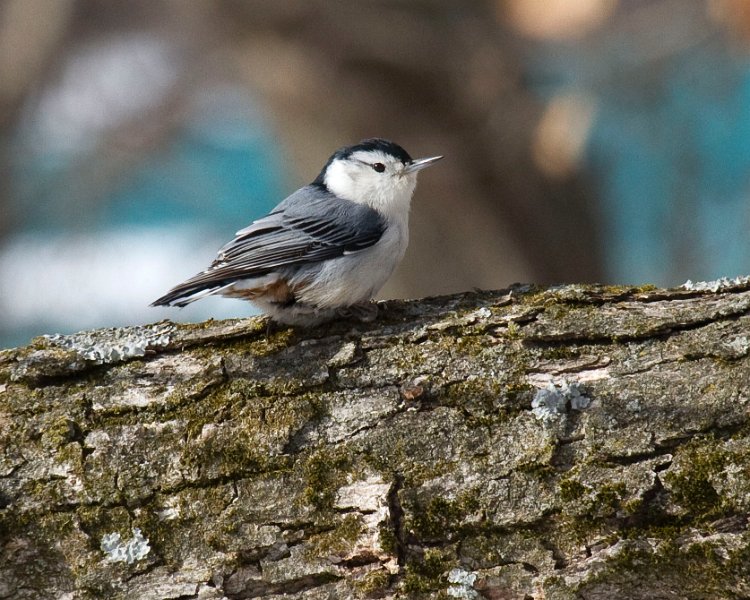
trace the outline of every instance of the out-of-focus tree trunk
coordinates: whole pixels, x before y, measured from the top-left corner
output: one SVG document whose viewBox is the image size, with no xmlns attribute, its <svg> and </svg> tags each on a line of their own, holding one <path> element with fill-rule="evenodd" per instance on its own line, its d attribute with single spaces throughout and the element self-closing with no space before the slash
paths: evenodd
<svg viewBox="0 0 750 600">
<path fill-rule="evenodd" d="M 496 598 L 721 598 L 750 596 L 750 283 L 737 281 L 715 291 L 608 288 L 577 286 L 549 289 L 526 288 L 384 304 L 378 321 L 367 325 L 344 322 L 309 331 L 267 330 L 264 320 L 209 322 L 190 327 L 161 322 L 148 327 L 94 331 L 38 339 L 27 347 L 0 353 L 0 598 L 269 598 L 433 597 Z"/>
<path fill-rule="evenodd" d="M 447 158 L 429 177 L 422 177 L 412 220 L 411 251 L 384 292 L 386 297 L 405 297 L 503 285 L 509 281 L 601 281 L 604 275 L 598 244 L 598 216 L 582 176 L 576 173 L 557 179 L 542 172 L 534 159 L 533 141 L 545 107 L 525 86 L 520 41 L 504 21 L 497 2 L 332 2 L 317 0 L 286 0 L 276 3 L 195 0 L 191 2 L 140 0 L 61 0 L 45 11 L 45 0 L 12 0 L 0 15 L 7 21 L 9 58 L 0 62 L 0 170 L 11 181 L 18 177 L 19 124 L 46 90 L 54 90 L 59 78 L 91 41 L 116 43 L 134 32 L 167 43 L 178 58 L 168 74 L 175 79 L 159 104 L 112 129 L 90 152 L 80 147 L 80 155 L 55 185 L 78 188 L 79 205 L 62 213 L 90 212 L 108 198 L 140 161 L 152 162 L 208 92 L 219 95 L 228 81 L 258 98 L 300 185 L 311 181 L 334 149 L 373 136 L 391 138 L 416 156 L 442 154 Z M 0 239 L 22 225 L 35 198 L 24 198 L 14 184 L 0 188 Z M 92 98 L 104 115 L 116 112 L 105 96 Z M 439 251 L 444 259 L 430 271 L 421 266 Z M 143 73 L 145 89 L 165 84 Z M 18 71 L 26 77 L 3 96 Z M 18 69 L 33 58 L 35 69 Z"/>
</svg>

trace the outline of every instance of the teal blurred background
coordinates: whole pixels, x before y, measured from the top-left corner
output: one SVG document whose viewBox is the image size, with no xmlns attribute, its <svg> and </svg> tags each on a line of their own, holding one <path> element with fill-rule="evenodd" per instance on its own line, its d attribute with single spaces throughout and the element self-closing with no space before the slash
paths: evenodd
<svg viewBox="0 0 750 600">
<path fill-rule="evenodd" d="M 212 297 L 182 310 L 148 308 L 150 301 L 210 263 L 221 244 L 296 188 L 312 180 L 333 149 L 372 136 L 388 137 L 416 156 L 447 155 L 439 167 L 422 175 L 412 211 L 411 242 L 407 257 L 380 296 L 413 297 L 522 283 L 592 282 L 667 285 L 750 273 L 750 4 L 744 0 L 481 0 L 462 3 L 446 0 L 282 0 L 274 3 L 242 0 L 4 0 L 0 10 L 0 347 L 23 344 L 35 335 L 170 319 L 188 321 L 253 314 L 250 304 Z"/>
</svg>

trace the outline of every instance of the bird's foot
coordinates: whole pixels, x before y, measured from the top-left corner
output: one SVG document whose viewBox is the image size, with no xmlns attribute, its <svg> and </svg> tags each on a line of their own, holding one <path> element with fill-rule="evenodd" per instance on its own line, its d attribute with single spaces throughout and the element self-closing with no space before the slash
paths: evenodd
<svg viewBox="0 0 750 600">
<path fill-rule="evenodd" d="M 368 323 L 373 321 L 376 319 L 378 312 L 378 305 L 374 302 L 370 301 L 366 301 L 342 308 L 338 310 L 339 317 L 340 316 L 347 319 L 354 319 L 359 321 Z"/>
</svg>

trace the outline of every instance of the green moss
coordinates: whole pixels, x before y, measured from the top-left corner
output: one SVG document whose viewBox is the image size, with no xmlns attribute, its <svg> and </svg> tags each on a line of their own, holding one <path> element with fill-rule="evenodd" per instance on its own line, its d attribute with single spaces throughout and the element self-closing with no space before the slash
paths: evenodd
<svg viewBox="0 0 750 600">
<path fill-rule="evenodd" d="M 217 346 L 231 351 L 242 352 L 248 352 L 256 356 L 264 356 L 273 354 L 293 344 L 296 340 L 295 330 L 291 328 L 277 329 L 273 327 L 269 330 L 267 318 L 260 317 L 244 320 L 242 330 L 234 337 L 222 340 L 215 340 L 209 345 L 205 346 L 207 352 L 215 354 Z M 221 323 L 210 319 L 204 322 L 195 324 L 178 324 L 179 328 L 184 331 L 205 331 L 217 327 L 221 328 Z M 200 352 L 201 346 L 195 346 L 190 349 L 191 352 Z"/>
<path fill-rule="evenodd" d="M 684 545 L 673 539 L 666 539 L 654 547 L 636 542 L 626 542 L 617 553 L 607 559 L 597 573 L 575 591 L 582 596 L 597 595 L 596 590 L 624 589 L 644 580 L 659 581 L 663 589 L 670 589 L 681 597 L 710 598 L 741 597 L 731 590 L 740 590 L 750 575 L 750 547 L 747 543 L 739 549 L 729 548 L 717 542 L 709 540 Z"/>
<path fill-rule="evenodd" d="M 323 417 L 328 411 L 328 405 L 324 394 L 315 392 L 287 395 L 278 395 L 270 392 L 267 385 L 244 379 L 236 379 L 219 386 L 203 397 L 181 407 L 178 412 L 181 420 L 187 420 L 187 434 L 193 441 L 183 448 L 183 461 L 185 465 L 202 470 L 218 470 L 220 475 L 242 474 L 287 468 L 293 458 L 287 454 L 282 454 L 280 450 L 300 428 Z M 206 434 L 205 427 L 219 426 Z"/>
<path fill-rule="evenodd" d="M 454 341 L 456 351 L 463 354 L 473 357 L 478 356 L 492 347 L 487 344 L 487 338 L 483 335 L 485 331 L 478 331 L 477 334 L 472 335 L 471 326 L 464 326 L 461 331 L 461 336 L 457 338 L 450 338 Z"/>
<path fill-rule="evenodd" d="M 607 538 L 612 532 L 626 528 L 627 517 L 623 508 L 624 499 L 627 495 L 627 489 L 624 483 L 604 484 L 594 489 L 590 488 L 571 478 L 566 478 L 559 483 L 560 499 L 567 503 L 564 511 L 561 516 L 560 531 L 564 537 L 569 537 L 580 543 L 587 543 L 593 539 Z"/>
<path fill-rule="evenodd" d="M 130 515 L 126 509 L 121 506 L 117 506 L 109 508 L 98 505 L 80 506 L 76 509 L 76 514 L 79 520 L 81 529 L 89 536 L 95 545 L 105 534 L 114 533 L 119 533 L 125 539 L 131 537 L 132 520 Z"/>
<path fill-rule="evenodd" d="M 614 484 L 606 484 L 601 486 L 592 500 L 589 505 L 589 512 L 592 517 L 597 518 L 606 518 L 615 516 L 622 505 L 623 498 L 627 493 L 627 489 L 624 483 L 619 482 Z"/>
<path fill-rule="evenodd" d="M 614 285 L 604 285 L 599 288 L 600 293 L 605 295 L 618 297 L 623 296 L 629 296 L 647 293 L 660 289 L 652 284 L 645 284 L 638 286 Z"/>
<path fill-rule="evenodd" d="M 444 405 L 458 408 L 468 413 L 471 425 L 494 425 L 503 423 L 528 408 L 529 392 L 533 389 L 528 380 L 527 375 L 532 355 L 530 351 L 520 345 L 511 345 L 505 344 L 499 347 L 477 343 L 476 347 L 468 346 L 478 353 L 470 356 L 477 361 L 477 375 L 461 381 L 452 382 L 442 387 L 437 400 Z M 485 352 L 489 353 L 485 356 L 478 355 Z M 474 336 L 477 340 L 485 339 Z M 455 350 L 450 353 L 455 356 Z"/>
<path fill-rule="evenodd" d="M 185 447 L 181 462 L 187 466 L 222 477 L 244 475 L 285 469 L 289 463 L 289 458 L 269 453 L 268 445 L 254 435 L 245 433 L 241 429 L 233 428 L 220 435 L 213 436 L 200 443 L 195 442 Z"/>
<path fill-rule="evenodd" d="M 459 531 L 466 518 L 479 509 L 479 492 L 475 490 L 467 490 L 459 495 L 454 501 L 441 497 L 433 497 L 425 504 L 419 501 L 409 504 L 405 524 L 406 529 L 422 540 L 449 539 Z"/>
<path fill-rule="evenodd" d="M 582 307 L 578 306 L 574 306 L 569 303 L 561 303 L 556 299 L 549 299 L 546 303 L 545 315 L 553 322 L 565 322 L 574 310 L 576 314 L 583 313 L 594 313 L 595 309 L 587 305 Z"/>
<path fill-rule="evenodd" d="M 55 459 L 60 463 L 66 464 L 68 468 L 74 468 L 79 474 L 82 468 L 83 454 L 82 446 L 78 443 L 72 442 L 59 447 L 55 455 Z"/>
<path fill-rule="evenodd" d="M 546 462 L 541 462 L 534 460 L 517 465 L 514 470 L 517 473 L 527 475 L 539 480 L 547 480 L 553 477 L 557 472 L 557 468 Z M 555 445 L 551 442 L 543 446 L 539 444 L 537 454 L 543 456 L 550 456 L 554 449 Z"/>
<path fill-rule="evenodd" d="M 469 413 L 472 425 L 487 425 L 506 421 L 513 412 L 508 404 L 502 401 L 506 390 L 502 384 L 496 380 L 488 378 L 475 378 L 454 383 L 445 387 L 443 394 L 440 398 L 441 404 L 448 406 L 456 407 Z"/>
<path fill-rule="evenodd" d="M 505 333 L 505 337 L 509 340 L 519 340 L 523 338 L 521 325 L 514 321 L 508 323 Z"/>
<path fill-rule="evenodd" d="M 292 380 L 277 381 L 257 381 L 249 379 L 239 378 L 230 380 L 223 389 L 223 393 L 226 397 L 225 402 L 228 401 L 235 403 L 239 400 L 241 407 L 249 403 L 255 404 L 257 398 L 268 398 L 281 396 L 296 395 L 303 385 L 303 383 Z"/>
<path fill-rule="evenodd" d="M 305 501 L 321 511 L 332 510 L 335 502 L 338 489 L 346 484 L 348 475 L 352 469 L 351 457 L 343 449 L 331 449 L 323 447 L 315 451 L 302 462 L 302 469 L 305 485 L 302 496 Z"/>
<path fill-rule="evenodd" d="M 745 464 L 747 458 L 729 451 L 713 438 L 696 438 L 677 450 L 677 459 L 671 469 L 661 476 L 667 490 L 656 496 L 631 497 L 624 482 L 602 485 L 597 488 L 589 488 L 571 477 L 559 481 L 560 498 L 568 504 L 561 516 L 561 530 L 567 532 L 573 539 L 586 543 L 593 539 L 605 539 L 617 531 L 620 538 L 639 539 L 646 537 L 666 540 L 675 539 L 688 528 L 701 524 L 708 524 L 716 520 L 742 511 L 744 505 L 735 501 L 732 493 L 719 493 L 718 485 L 722 480 L 726 464 Z M 678 505 L 683 511 L 675 511 L 674 504 Z"/>
<path fill-rule="evenodd" d="M 362 453 L 361 458 L 364 463 L 373 470 L 380 473 L 392 473 L 401 472 L 401 466 L 408 463 L 408 457 L 403 440 L 397 437 L 390 439 L 387 435 L 381 446 L 379 443 L 376 447 L 368 448 Z"/>
<path fill-rule="evenodd" d="M 34 521 L 37 515 L 32 511 L 22 511 L 16 508 L 11 506 L 0 511 L 0 539 L 11 539 L 11 537 L 24 529 Z"/>
<path fill-rule="evenodd" d="M 365 526 L 360 515 L 348 514 L 331 530 L 312 536 L 309 541 L 309 545 L 307 551 L 308 555 L 318 558 L 327 558 L 333 556 L 344 556 L 350 552 L 354 547 L 358 539 L 365 530 Z"/>
<path fill-rule="evenodd" d="M 580 351 L 578 348 L 568 345 L 559 345 L 553 346 L 541 347 L 541 357 L 547 360 L 569 360 L 577 358 L 580 356 Z"/>
<path fill-rule="evenodd" d="M 187 430 L 193 441 L 183 447 L 182 463 L 203 472 L 214 470 L 220 475 L 244 474 L 279 469 L 289 462 L 290 458 L 279 455 L 277 448 L 280 439 L 284 441 L 306 416 L 302 410 L 295 421 L 279 408 L 274 410 L 272 418 L 264 419 L 254 414 L 237 414 L 233 420 L 217 418 L 215 412 L 210 409 L 212 403 L 208 402 L 190 413 L 190 419 Z M 225 424 L 204 436 L 203 428 L 214 421 Z M 237 410 L 237 406 L 226 410 Z M 265 401 L 259 400 L 259 404 L 263 405 Z"/>
<path fill-rule="evenodd" d="M 42 435 L 42 442 L 48 448 L 59 448 L 71 442 L 79 434 L 80 429 L 76 423 L 66 415 L 56 417 L 53 421 L 45 426 Z"/>
<path fill-rule="evenodd" d="M 407 343 L 402 339 L 398 339 L 389 353 L 388 358 L 389 367 L 394 366 L 401 377 L 417 372 L 424 367 L 425 361 L 425 352 L 430 351 L 420 345 Z"/>
<path fill-rule="evenodd" d="M 517 302 L 524 306 L 537 306 L 543 303 L 547 299 L 550 294 L 545 288 L 538 286 L 529 286 L 528 290 L 521 294 L 514 293 Z"/>
<path fill-rule="evenodd" d="M 402 588 L 406 593 L 411 595 L 428 593 L 447 588 L 446 573 L 455 562 L 455 558 L 451 556 L 449 549 L 428 548 L 421 557 L 415 556 L 408 559 L 404 569 L 404 576 L 402 582 Z"/>
<path fill-rule="evenodd" d="M 571 502 L 579 499 L 587 492 L 587 488 L 578 481 L 571 479 L 564 479 L 559 483 L 560 497 L 564 502 Z"/>
<path fill-rule="evenodd" d="M 416 488 L 428 481 L 446 474 L 455 468 L 455 464 L 448 461 L 432 458 L 423 462 L 417 459 L 413 449 L 409 448 L 400 432 L 383 432 L 383 434 L 376 446 L 367 449 L 360 455 L 360 459 L 375 472 L 386 474 L 384 478 L 393 479 L 393 473 L 399 473 L 403 476 L 405 486 L 409 488 Z"/>
<path fill-rule="evenodd" d="M 721 448 L 717 448 L 715 439 L 706 440 L 694 440 L 684 446 L 680 454 L 680 463 L 682 467 L 679 471 L 671 471 L 665 474 L 665 483 L 670 487 L 675 499 L 685 510 L 691 518 L 700 521 L 713 520 L 727 512 L 730 508 L 719 494 L 713 483 L 720 475 L 727 463 L 728 456 Z"/>
<path fill-rule="evenodd" d="M 379 537 L 379 544 L 381 549 L 386 553 L 392 556 L 397 556 L 399 543 L 393 524 L 388 520 L 385 522 L 381 522 L 378 529 Z"/>
<path fill-rule="evenodd" d="M 151 501 L 145 510 L 141 510 L 133 519 L 132 526 L 140 528 L 149 541 L 155 554 L 164 563 L 172 568 L 178 568 L 186 554 L 194 553 L 201 554 L 202 548 L 221 546 L 221 534 L 236 540 L 238 534 L 237 529 L 227 533 L 226 521 L 219 521 L 220 517 L 231 502 L 231 495 L 225 486 L 219 486 L 200 489 L 187 489 L 180 492 L 178 496 L 171 496 L 170 507 L 177 509 L 174 518 L 164 519 L 161 515 L 165 507 L 162 497 L 158 496 Z M 127 538 L 132 537 L 132 532 L 128 532 Z"/>
<path fill-rule="evenodd" d="M 423 462 L 417 462 L 414 457 L 407 454 L 405 461 L 401 463 L 406 487 L 416 488 L 427 482 L 451 472 L 455 469 L 455 464 L 445 460 L 436 459 Z"/>
<path fill-rule="evenodd" d="M 643 498 L 633 498 L 622 503 L 622 509 L 625 514 L 629 516 L 634 516 L 639 515 L 642 517 L 648 517 L 648 514 L 653 507 L 653 506 L 645 502 Z"/>
<path fill-rule="evenodd" d="M 391 578 L 388 572 L 383 569 L 378 569 L 369 573 L 363 578 L 355 583 L 356 589 L 362 594 L 366 596 L 380 596 L 390 585 L 390 580 Z"/>
<path fill-rule="evenodd" d="M 519 297 L 520 303 L 526 306 L 539 306 L 547 308 L 564 305 L 570 307 L 581 308 L 592 305 L 597 305 L 604 301 L 614 298 L 626 297 L 649 292 L 656 290 L 655 286 L 648 284 L 641 286 L 622 286 L 588 285 L 583 288 L 579 286 L 570 286 L 560 289 L 550 289 L 535 287 Z"/>
<path fill-rule="evenodd" d="M 730 555 L 726 565 L 729 570 L 734 573 L 740 573 L 746 581 L 750 579 L 750 544 L 746 541 L 745 545 L 734 550 Z"/>
<path fill-rule="evenodd" d="M 519 538 L 505 529 L 485 523 L 480 530 L 463 533 L 460 544 L 460 551 L 462 559 L 471 563 L 474 570 L 483 569 L 490 569 L 508 563 L 519 555 L 523 554 L 524 550 L 518 547 Z"/>
<path fill-rule="evenodd" d="M 265 356 L 276 353 L 285 348 L 295 343 L 296 339 L 295 329 L 291 328 L 287 328 L 279 331 L 273 332 L 269 335 L 253 341 L 243 343 L 243 348 L 247 350 L 255 356 Z"/>
<path fill-rule="evenodd" d="M 67 512 L 48 512 L 40 508 L 26 511 L 15 510 L 12 506 L 0 511 L 0 540 L 9 541 L 3 559 L 3 569 L 5 573 L 11 573 L 21 583 L 19 588 L 12 587 L 8 597 L 17 597 L 12 591 L 22 592 L 22 588 L 27 597 L 49 597 L 50 591 L 48 584 L 51 580 L 67 589 L 72 589 L 75 585 L 75 572 L 78 566 L 74 561 L 83 562 L 80 557 L 85 554 L 85 542 L 78 533 L 74 514 Z"/>
</svg>

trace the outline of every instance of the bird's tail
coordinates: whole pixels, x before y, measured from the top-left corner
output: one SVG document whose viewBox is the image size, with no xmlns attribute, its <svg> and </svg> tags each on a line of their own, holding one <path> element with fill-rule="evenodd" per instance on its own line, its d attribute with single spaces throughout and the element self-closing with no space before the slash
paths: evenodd
<svg viewBox="0 0 750 600">
<path fill-rule="evenodd" d="M 204 281 L 194 281 L 200 277 L 199 275 L 176 286 L 164 295 L 150 304 L 150 306 L 170 306 L 183 307 L 195 301 L 210 295 L 219 293 L 232 285 L 234 281 L 225 281 L 208 284 Z"/>
</svg>

